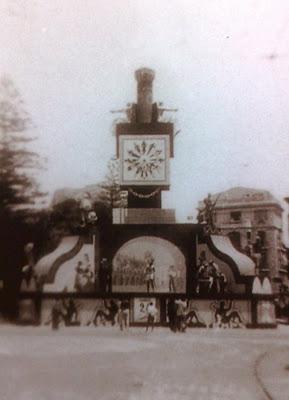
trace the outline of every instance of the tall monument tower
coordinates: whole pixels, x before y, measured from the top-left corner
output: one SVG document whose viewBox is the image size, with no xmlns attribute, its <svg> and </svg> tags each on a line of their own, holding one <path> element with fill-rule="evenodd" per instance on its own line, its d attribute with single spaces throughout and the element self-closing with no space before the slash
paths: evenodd
<svg viewBox="0 0 289 400">
<path fill-rule="evenodd" d="M 131 105 L 127 113 L 129 117 L 129 122 L 117 124 L 116 130 L 117 142 L 117 152 L 120 162 L 120 184 L 122 189 L 128 191 L 128 208 L 131 209 L 161 209 L 161 194 L 163 190 L 168 190 L 170 186 L 170 175 L 169 170 L 170 158 L 173 157 L 173 134 L 174 128 L 172 123 L 168 122 L 160 122 L 159 117 L 165 111 L 171 111 L 167 109 L 159 108 L 157 103 L 153 103 L 153 82 L 155 75 L 153 70 L 146 68 L 141 68 L 135 72 L 135 76 L 137 83 L 137 102 Z M 155 210 L 155 216 L 158 212 Z"/>
</svg>

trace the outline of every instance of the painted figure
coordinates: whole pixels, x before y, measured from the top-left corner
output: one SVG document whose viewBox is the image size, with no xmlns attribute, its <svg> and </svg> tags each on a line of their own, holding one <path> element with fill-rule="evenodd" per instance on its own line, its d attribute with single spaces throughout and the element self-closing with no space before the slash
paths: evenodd
<svg viewBox="0 0 289 400">
<path fill-rule="evenodd" d="M 232 300 L 230 300 L 227 307 L 226 308 L 226 303 L 223 299 L 219 302 L 214 302 L 211 306 L 214 311 L 214 323 L 211 325 L 214 325 L 218 327 L 226 328 L 230 328 L 241 327 L 243 326 L 242 320 L 238 311 L 236 310 L 232 310 Z"/>
<path fill-rule="evenodd" d="M 192 304 L 190 301 L 190 307 L 188 312 L 186 315 L 186 325 L 189 327 L 206 327 L 206 324 L 200 320 L 199 315 L 198 317 L 198 312 L 197 308 L 193 307 L 192 308 Z"/>
<path fill-rule="evenodd" d="M 117 302 L 113 299 L 109 301 L 104 300 L 102 304 L 102 306 L 97 305 L 94 311 L 92 320 L 88 321 L 87 325 L 89 325 L 92 323 L 96 326 L 98 326 L 99 322 L 103 325 L 106 325 L 107 321 L 108 322 L 113 326 L 114 326 L 116 322 L 116 318 L 119 310 Z"/>
<path fill-rule="evenodd" d="M 147 262 L 147 265 L 145 271 L 145 278 L 147 289 L 147 293 L 149 293 L 150 292 L 150 288 L 154 293 L 155 287 L 155 273 L 154 260 L 152 259 Z"/>
<path fill-rule="evenodd" d="M 147 315 L 146 314 L 145 306 L 143 302 L 140 303 L 139 312 L 138 312 L 139 314 L 138 319 L 141 320 L 145 320 Z"/>
<path fill-rule="evenodd" d="M 93 272 L 91 269 L 90 264 L 86 264 L 86 265 L 81 261 L 79 261 L 76 268 L 75 269 L 76 273 L 75 277 L 74 286 L 75 291 L 80 292 L 87 292 L 93 290 L 94 287 Z"/>
<path fill-rule="evenodd" d="M 65 325 L 66 326 L 71 326 L 80 325 L 80 323 L 78 320 L 78 314 L 76 306 L 73 300 L 73 299 L 70 298 L 68 301 L 63 300 L 62 302 L 63 308 L 63 317 Z"/>
<path fill-rule="evenodd" d="M 172 264 L 169 268 L 168 274 L 169 276 L 169 292 L 176 292 L 175 279 L 177 275 L 175 268 Z"/>
</svg>

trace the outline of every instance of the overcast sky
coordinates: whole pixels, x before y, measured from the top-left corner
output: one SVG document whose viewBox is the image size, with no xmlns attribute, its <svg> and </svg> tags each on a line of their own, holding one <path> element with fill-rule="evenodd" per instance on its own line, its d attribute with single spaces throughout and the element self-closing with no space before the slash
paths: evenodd
<svg viewBox="0 0 289 400">
<path fill-rule="evenodd" d="M 48 157 L 48 170 L 39 177 L 45 190 L 53 191 L 62 187 L 80 187 L 100 181 L 104 176 L 108 159 L 115 153 L 115 138 L 112 133 L 114 115 L 109 112 L 136 99 L 135 69 L 144 66 L 155 69 L 154 99 L 179 110 L 174 117 L 180 133 L 175 139 L 175 157 L 171 167 L 171 191 L 163 196 L 163 207 L 176 208 L 180 220 L 193 213 L 198 201 L 209 192 L 213 193 L 237 186 L 269 189 L 280 200 L 289 193 L 289 0 L 105 0 L 0 0 L 0 73 L 9 74 L 21 93 L 36 126 L 35 131 L 39 138 L 36 148 L 44 156 Z"/>
</svg>

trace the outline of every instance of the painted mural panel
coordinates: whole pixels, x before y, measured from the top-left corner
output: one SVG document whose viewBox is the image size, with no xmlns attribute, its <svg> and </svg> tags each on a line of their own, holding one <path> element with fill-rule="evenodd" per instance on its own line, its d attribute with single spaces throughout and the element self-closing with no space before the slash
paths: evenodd
<svg viewBox="0 0 289 400">
<path fill-rule="evenodd" d="M 186 322 L 188 327 L 197 327 L 220 328 L 244 328 L 247 324 L 251 323 L 251 306 L 249 300 L 189 300 L 186 312 Z"/>
<path fill-rule="evenodd" d="M 117 324 L 118 312 L 121 303 L 116 299 L 77 299 L 67 298 L 65 299 L 46 299 L 42 301 L 41 320 L 42 325 L 51 325 L 53 320 L 53 311 L 56 306 L 59 311 L 59 320 L 60 326 L 113 326 Z"/>
<path fill-rule="evenodd" d="M 198 258 L 195 290 L 197 294 L 207 294 L 212 295 L 226 293 L 245 293 L 245 285 L 236 283 L 233 273 L 229 265 L 214 255 L 206 244 L 198 244 Z"/>
<path fill-rule="evenodd" d="M 60 292 L 64 291 L 71 292 L 78 292 L 85 293 L 95 291 L 95 278 L 94 255 L 94 250 L 93 245 L 85 244 L 75 256 L 62 264 L 60 266 L 56 272 L 54 282 L 50 284 L 45 284 L 43 290 L 45 292 Z"/>
<path fill-rule="evenodd" d="M 170 242 L 158 237 L 146 236 L 142 236 L 131 240 L 124 244 L 118 251 L 113 259 L 112 288 L 113 292 L 145 292 L 150 293 L 159 292 L 184 293 L 186 289 L 186 265 L 185 258 L 181 251 L 174 245 Z"/>
<path fill-rule="evenodd" d="M 160 309 L 159 300 L 155 298 L 134 298 L 133 301 L 133 322 L 138 323 L 146 323 L 148 318 L 147 309 L 148 305 L 151 303 L 155 306 L 158 311 L 157 315 L 155 317 L 155 321 L 157 324 L 160 320 Z"/>
</svg>

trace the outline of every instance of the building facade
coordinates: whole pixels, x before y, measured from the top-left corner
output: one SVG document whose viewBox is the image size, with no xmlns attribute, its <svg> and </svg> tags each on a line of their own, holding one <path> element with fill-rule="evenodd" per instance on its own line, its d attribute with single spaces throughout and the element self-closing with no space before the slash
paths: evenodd
<svg viewBox="0 0 289 400">
<path fill-rule="evenodd" d="M 236 187 L 212 196 L 212 198 L 215 203 L 215 223 L 222 233 L 228 236 L 236 249 L 245 253 L 254 259 L 257 269 L 268 271 L 271 279 L 276 278 L 279 274 L 282 264 L 282 214 L 283 210 L 279 202 L 269 191 L 240 187 Z"/>
</svg>

